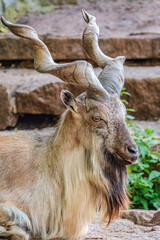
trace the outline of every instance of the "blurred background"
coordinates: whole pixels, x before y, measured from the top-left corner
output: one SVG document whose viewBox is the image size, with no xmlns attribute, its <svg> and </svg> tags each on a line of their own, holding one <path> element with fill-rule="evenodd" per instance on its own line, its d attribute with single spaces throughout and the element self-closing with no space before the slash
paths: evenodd
<svg viewBox="0 0 160 240">
<path fill-rule="evenodd" d="M 151 209 L 156 210 L 160 207 L 160 126 L 160 1 L 156 0 L 148 1 L 150 0 L 108 0 L 104 1 L 92 0 L 0 0 L 0 14 L 13 22 L 29 25 L 36 29 L 40 37 L 48 47 L 53 57 L 56 62 L 68 62 L 80 59 L 84 59 L 92 63 L 95 68 L 97 67 L 94 62 L 90 60 L 83 49 L 81 38 L 85 23 L 81 15 L 82 7 L 97 18 L 97 23 L 100 28 L 100 34 L 99 43 L 102 50 L 105 54 L 111 57 L 122 55 L 126 56 L 125 69 L 126 82 L 121 97 L 127 108 L 128 112 L 126 121 L 139 148 L 140 156 L 138 164 L 129 166 L 129 183 L 128 188 L 131 193 L 131 208 Z M 50 130 L 54 127 L 63 112 L 65 108 L 59 97 L 61 90 L 65 88 L 70 90 L 76 95 L 80 94 L 84 89 L 63 83 L 60 79 L 50 75 L 37 73 L 33 68 L 33 50 L 29 41 L 24 39 L 15 37 L 0 23 L 0 129 L 15 132 L 21 130 L 27 130 L 39 131 L 45 135 L 50 134 Z"/>
</svg>

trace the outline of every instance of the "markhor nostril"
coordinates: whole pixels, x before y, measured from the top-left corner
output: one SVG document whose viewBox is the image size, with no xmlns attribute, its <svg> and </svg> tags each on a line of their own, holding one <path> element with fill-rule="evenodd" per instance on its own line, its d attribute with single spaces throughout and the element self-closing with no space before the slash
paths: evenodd
<svg viewBox="0 0 160 240">
<path fill-rule="evenodd" d="M 127 149 L 130 154 L 135 155 L 138 153 L 138 149 L 134 147 L 130 146 L 127 148 Z"/>
</svg>

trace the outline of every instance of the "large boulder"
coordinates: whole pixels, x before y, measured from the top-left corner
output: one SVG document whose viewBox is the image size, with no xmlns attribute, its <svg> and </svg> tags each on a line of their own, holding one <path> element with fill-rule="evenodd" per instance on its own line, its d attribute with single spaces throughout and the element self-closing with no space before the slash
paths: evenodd
<svg viewBox="0 0 160 240">
<path fill-rule="evenodd" d="M 83 92 L 84 88 L 79 86 L 76 86 L 71 84 L 67 84 L 62 81 L 58 78 L 48 74 L 40 74 L 33 70 L 28 70 L 29 72 L 28 77 L 28 81 L 27 81 L 18 88 L 17 87 L 16 94 L 16 101 L 17 109 L 18 113 L 40 114 L 46 114 L 59 115 L 63 113 L 65 109 L 65 107 L 60 98 L 60 93 L 62 89 L 66 89 L 70 91 L 76 96 Z"/>
<path fill-rule="evenodd" d="M 119 55 L 124 55 L 128 59 L 146 59 L 159 58 L 159 50 L 158 52 L 159 44 L 159 40 L 156 36 L 147 37 L 141 36 L 137 37 L 123 36 L 115 36 L 105 37 L 105 36 L 100 38 L 99 43 L 102 50 L 106 55 L 110 56 L 115 57 Z M 52 34 L 48 33 L 47 35 L 40 35 L 40 37 L 48 47 L 51 54 L 55 60 L 73 60 L 78 59 L 83 60 L 88 58 L 82 46 L 82 38 L 80 34 L 73 36 L 59 34 L 61 35 Z M 16 37 L 12 34 L 8 32 L 9 33 L 0 33 L 0 60 L 31 60 L 33 57 L 33 52 L 32 45 L 28 40 Z M 153 49 L 153 44 L 154 46 L 154 52 Z"/>
<path fill-rule="evenodd" d="M 99 5 L 99 1 L 95 1 L 90 0 L 90 2 L 97 2 L 97 4 L 89 4 L 85 7 L 83 3 L 81 5 L 61 6 L 55 8 L 54 12 L 45 14 L 34 14 L 32 13 L 26 14 L 20 17 L 18 23 L 30 25 L 35 28 L 49 48 L 55 60 L 65 60 L 86 59 L 87 57 L 82 46 L 82 34 L 83 30 L 86 25 L 81 15 L 81 9 L 86 7 L 87 11 L 93 15 L 96 16 L 98 25 L 100 28 L 100 37 L 99 41 L 102 51 L 106 54 L 112 57 L 115 57 L 119 55 L 125 55 L 127 59 L 159 59 L 160 55 L 159 46 L 159 42 L 160 22 L 159 18 L 160 10 L 160 2 L 156 0 L 152 0 L 152 4 L 148 1 L 125 1 L 120 0 L 116 1 L 102 1 Z M 0 34 L 0 60 L 13 60 L 32 59 L 31 44 L 27 41 L 21 38 L 16 38 L 8 32 L 7 34 Z M 59 0 L 59 2 L 66 2 L 65 0 Z M 74 0 L 68 0 L 67 2 L 74 2 Z"/>
<path fill-rule="evenodd" d="M 17 108 L 19 113 L 44 114 L 49 114 L 58 115 L 62 113 L 65 108 L 60 99 L 60 93 L 63 88 L 68 89 L 76 95 L 80 94 L 84 90 L 82 87 L 76 86 L 70 84 L 66 84 L 59 79 L 55 77 L 48 74 L 40 74 L 33 70 L 28 70 L 28 80 L 23 84 L 16 90 L 16 96 Z M 135 113 L 132 113 L 137 119 L 146 120 L 152 119 L 151 120 L 160 118 L 160 96 L 159 92 L 160 86 L 160 67 L 129 67 L 125 66 L 126 83 L 125 83 L 126 91 L 130 93 L 131 97 L 125 97 L 129 103 L 127 107 L 135 109 Z M 97 75 L 100 73 L 100 69 L 98 67 L 95 71 Z"/>
<path fill-rule="evenodd" d="M 4 85 L 0 84 L 0 129 L 5 129 L 7 127 L 11 126 L 15 126 L 15 125 L 17 121 L 17 115 L 16 115 L 14 110 L 15 108 L 15 103 L 14 98 L 12 98 L 11 94 L 8 89 L 9 88 Z"/>
<path fill-rule="evenodd" d="M 160 209 L 156 211 L 152 210 L 133 209 L 126 211 L 122 211 L 121 218 L 130 220 L 131 221 L 138 225 L 145 226 L 159 226 L 160 224 Z"/>
<path fill-rule="evenodd" d="M 0 129 L 6 129 L 4 128 L 15 126 L 18 119 L 18 116 L 16 106 L 15 95 L 15 91 L 20 82 L 20 80 L 19 75 L 17 78 L 16 74 L 13 78 L 13 74 L 5 70 L 1 70 L 0 75 L 1 76 L 0 83 Z"/>
<path fill-rule="evenodd" d="M 67 84 L 55 77 L 51 75 L 47 74 L 40 74 L 34 70 L 24 69 L 12 69 L 2 70 L 1 68 L 0 73 L 1 77 L 0 82 L 0 129 L 4 129 L 15 126 L 17 122 L 19 114 L 46 114 L 59 115 L 63 113 L 65 109 L 65 107 L 60 98 L 60 93 L 62 89 L 67 89 L 71 91 L 76 96 L 83 92 L 84 88 L 80 86 L 75 86 L 71 84 Z"/>
<path fill-rule="evenodd" d="M 64 105 L 60 99 L 60 93 L 62 89 L 67 89 L 71 91 L 76 96 L 85 90 L 83 87 L 73 85 L 65 83 L 59 79 L 51 75 L 47 74 L 41 74 L 31 69 L 12 69 L 8 70 L 0 70 L 1 79 L 0 80 L 0 129 L 4 129 L 9 126 L 15 126 L 17 119 L 17 114 L 26 114 L 24 113 L 33 114 L 45 114 L 60 115 L 65 109 Z M 136 111 L 134 114 L 137 119 L 143 119 L 147 120 L 152 119 L 156 119 L 160 118 L 160 96 L 159 92 L 160 86 L 160 67 L 125 67 L 125 71 L 126 79 L 125 86 L 127 91 L 131 93 L 131 97 L 126 97 L 129 103 L 128 107 L 135 109 Z M 95 69 L 97 76 L 101 69 Z"/>
<path fill-rule="evenodd" d="M 135 119 L 148 120 L 156 120 L 160 118 L 160 67 L 158 66 L 154 66 L 150 67 L 125 67 L 126 82 L 125 83 L 126 91 L 130 93 L 131 95 L 132 96 L 126 98 L 129 103 L 128 107 L 134 109 L 135 111 L 136 112 L 132 114 L 137 118 Z"/>
</svg>

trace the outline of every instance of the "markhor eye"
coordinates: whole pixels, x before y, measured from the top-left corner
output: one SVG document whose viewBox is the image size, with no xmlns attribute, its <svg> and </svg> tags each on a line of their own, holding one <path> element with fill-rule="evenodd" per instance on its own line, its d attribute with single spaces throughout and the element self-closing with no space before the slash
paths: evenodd
<svg viewBox="0 0 160 240">
<path fill-rule="evenodd" d="M 96 122 L 98 122 L 102 119 L 100 117 L 96 116 L 97 117 L 92 117 L 92 120 Z"/>
</svg>

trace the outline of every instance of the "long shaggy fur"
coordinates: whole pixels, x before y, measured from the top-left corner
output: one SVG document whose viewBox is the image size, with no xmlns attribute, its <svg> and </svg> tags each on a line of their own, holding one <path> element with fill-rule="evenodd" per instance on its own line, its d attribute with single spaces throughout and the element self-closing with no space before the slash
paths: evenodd
<svg viewBox="0 0 160 240">
<path fill-rule="evenodd" d="M 89 150 L 80 145 L 71 151 L 61 152 L 63 157 L 59 155 L 58 147 L 54 153 L 54 163 L 52 155 L 48 155 L 47 160 L 47 166 L 46 171 L 50 171 L 44 176 L 40 175 L 35 188 L 41 192 L 41 197 L 36 191 L 35 194 L 32 208 L 34 214 L 31 213 L 31 217 L 33 224 L 33 228 L 34 235 L 40 234 L 45 238 L 62 237 L 67 236 L 68 238 L 80 236 L 86 232 L 89 221 L 90 222 L 95 218 L 97 214 L 100 215 L 102 221 L 108 220 L 108 223 L 119 215 L 120 211 L 128 207 L 128 199 L 126 193 L 125 184 L 127 176 L 126 166 L 119 164 L 114 156 L 104 149 L 100 153 L 97 149 L 95 138 L 94 137 Z M 56 144 L 56 141 L 60 141 L 55 138 L 63 132 L 64 124 L 64 119 L 58 128 L 55 136 L 45 142 L 43 142 L 38 150 L 38 155 L 41 160 L 48 153 L 52 153 L 50 148 L 47 152 L 45 147 L 52 148 L 53 143 Z M 44 164 L 42 168 L 44 172 L 46 166 Z M 104 166 L 102 169 L 102 161 Z M 38 200 L 35 201 L 37 195 Z M 37 214 L 34 213 L 37 209 Z M 48 225 L 43 225 L 48 222 Z M 63 159 L 65 154 L 65 160 Z"/>
<path fill-rule="evenodd" d="M 92 137 L 89 146 L 87 147 L 77 140 L 76 141 L 74 130 L 70 136 L 71 141 L 66 141 L 68 134 L 73 127 L 74 122 L 70 121 L 71 113 L 67 111 L 63 117 L 53 136 L 43 139 L 34 135 L 27 140 L 28 137 L 23 140 L 24 136 L 19 137 L 17 144 L 25 142 L 23 148 L 24 153 L 30 149 L 31 153 L 26 163 L 19 169 L 14 169 L 10 162 L 10 166 L 18 177 L 21 170 L 21 174 L 29 174 L 29 179 L 25 179 L 20 183 L 18 188 L 14 189 L 14 187 L 8 190 L 1 190 L 1 196 L 8 201 L 15 205 L 17 211 L 13 211 L 14 214 L 8 222 L 12 221 L 19 226 L 27 226 L 31 223 L 31 232 L 33 236 L 40 236 L 44 239 L 57 238 L 55 237 L 67 238 L 71 238 L 80 236 L 86 233 L 88 225 L 98 214 L 102 221 L 108 220 L 108 223 L 119 215 L 120 210 L 126 208 L 128 204 L 128 200 L 125 189 L 125 184 L 127 172 L 125 166 L 119 164 L 114 156 L 105 149 L 98 150 L 96 137 Z M 18 160 L 16 154 L 12 159 L 15 165 Z M 66 143 L 65 145 L 61 145 L 63 139 Z M 31 166 L 27 165 L 30 160 Z M 2 184 L 0 184 L 0 189 L 2 189 Z M 3 184 L 3 188 L 7 187 Z M 12 147 L 12 142 L 9 146 Z M 10 217 L 10 212 L 7 213 Z"/>
</svg>

